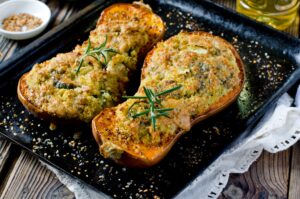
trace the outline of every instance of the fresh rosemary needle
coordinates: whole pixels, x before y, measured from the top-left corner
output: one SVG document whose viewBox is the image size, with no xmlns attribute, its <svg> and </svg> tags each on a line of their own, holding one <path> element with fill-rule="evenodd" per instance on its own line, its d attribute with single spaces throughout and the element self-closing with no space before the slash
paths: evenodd
<svg viewBox="0 0 300 199">
<path fill-rule="evenodd" d="M 78 74 L 81 68 L 86 57 L 92 57 L 97 60 L 100 66 L 105 66 L 108 64 L 109 58 L 108 53 L 117 53 L 114 49 L 106 47 L 107 41 L 107 34 L 105 40 L 99 47 L 93 48 L 91 46 L 91 42 L 89 38 L 88 41 L 88 45 L 84 53 L 79 59 L 78 61 L 79 63 L 76 70 L 76 74 Z M 104 60 L 104 62 L 101 61 L 101 58 L 105 59 Z"/>
<path fill-rule="evenodd" d="M 128 110 L 129 114 L 132 118 L 136 118 L 141 116 L 146 115 L 150 116 L 150 120 L 154 131 L 156 130 L 156 120 L 157 118 L 162 116 L 167 117 L 169 117 L 168 113 L 174 109 L 172 108 L 163 108 L 162 105 L 162 100 L 159 96 L 165 95 L 181 88 L 182 86 L 180 85 L 164 91 L 163 91 L 159 93 L 154 93 L 153 90 L 149 89 L 150 88 L 143 87 L 145 95 L 146 96 L 123 96 L 123 98 L 130 99 L 137 99 L 146 100 L 148 103 L 149 107 L 145 111 L 133 114 L 131 114 L 131 111 L 134 106 L 141 102 L 142 101 L 136 102 L 135 102 L 130 106 Z"/>
</svg>

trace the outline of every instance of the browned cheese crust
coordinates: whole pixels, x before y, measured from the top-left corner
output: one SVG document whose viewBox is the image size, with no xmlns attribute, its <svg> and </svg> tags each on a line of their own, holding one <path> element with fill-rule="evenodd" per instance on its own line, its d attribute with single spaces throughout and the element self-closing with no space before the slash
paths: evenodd
<svg viewBox="0 0 300 199">
<path fill-rule="evenodd" d="M 135 96 L 145 96 L 143 87 L 150 88 L 156 93 L 181 85 L 180 89 L 161 97 L 163 107 L 174 108 L 169 114 L 169 117 L 158 117 L 156 120 L 156 128 L 155 131 L 149 119 L 149 115 L 145 115 L 135 118 L 130 117 L 129 109 L 135 102 L 139 102 L 130 111 L 138 113 L 145 111 L 148 104 L 138 99 L 130 99 L 114 108 L 105 109 L 94 119 L 92 124 L 94 136 L 100 147 L 101 154 L 105 157 L 114 159 L 117 162 L 128 166 L 141 167 L 146 167 L 151 166 L 159 162 L 167 153 L 181 135 L 190 130 L 193 125 L 226 107 L 237 98 L 244 84 L 244 68 L 240 57 L 231 44 L 217 36 L 202 32 L 197 32 L 189 33 L 183 32 L 163 42 L 159 43 L 146 57 L 142 71 L 141 84 Z"/>
<path fill-rule="evenodd" d="M 41 118 L 56 122 L 65 121 L 74 123 L 75 121 L 90 122 L 104 107 L 112 107 L 119 103 L 126 90 L 126 86 L 129 80 L 130 74 L 136 70 L 138 61 L 143 59 L 147 52 L 163 37 L 165 30 L 163 22 L 160 17 L 154 14 L 149 6 L 141 3 L 125 4 L 118 3 L 107 8 L 103 11 L 95 29 L 90 34 L 90 51 L 100 46 L 107 40 L 105 48 L 112 48 L 115 52 L 104 52 L 106 59 L 99 53 L 100 61 L 92 56 L 87 56 L 83 59 L 81 59 L 89 47 L 89 42 L 85 41 L 82 45 L 78 45 L 73 51 L 67 53 L 59 54 L 51 59 L 34 66 L 31 71 L 23 75 L 19 81 L 18 88 L 18 97 L 25 107 L 31 112 Z M 82 64 L 80 70 L 78 70 L 81 60 Z"/>
</svg>

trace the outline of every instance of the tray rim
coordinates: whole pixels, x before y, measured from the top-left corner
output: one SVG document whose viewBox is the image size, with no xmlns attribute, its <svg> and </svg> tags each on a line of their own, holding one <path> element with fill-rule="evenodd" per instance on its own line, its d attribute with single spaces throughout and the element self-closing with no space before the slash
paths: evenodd
<svg viewBox="0 0 300 199">
<path fill-rule="evenodd" d="M 37 49 L 31 54 L 33 54 L 40 50 L 44 46 L 37 45 L 41 43 L 41 41 L 47 41 L 44 45 L 48 45 L 54 40 L 58 33 L 62 31 L 65 32 L 65 28 L 70 29 L 75 25 L 71 25 L 78 19 L 90 11 L 97 9 L 97 5 L 102 7 L 118 2 L 125 2 L 123 1 L 114 1 L 97 0 L 90 4 L 73 16 L 67 21 L 60 24 L 49 31 L 39 38 L 30 43 L 29 45 L 23 48 L 15 54 L 15 56 L 5 61 L 0 64 L 0 77 L 6 74 L 9 70 L 9 66 L 16 64 L 15 62 L 22 62 L 21 58 L 33 49 Z M 296 77 L 291 81 L 289 76 L 289 81 L 287 81 L 277 90 L 273 96 L 268 99 L 247 121 L 247 129 L 236 138 L 227 146 L 218 153 L 210 161 L 209 165 L 217 159 L 222 154 L 231 149 L 235 146 L 241 142 L 246 138 L 251 135 L 251 131 L 255 125 L 255 124 L 262 116 L 264 110 L 268 109 L 273 106 L 276 101 L 280 96 L 291 88 L 300 78 L 300 61 L 295 63 L 297 64 L 297 68 L 290 76 L 298 76 L 298 80 Z M 236 16 L 245 21 L 247 25 L 254 25 L 261 29 L 262 32 L 267 31 L 275 34 L 285 39 L 291 40 L 300 43 L 300 39 L 293 36 L 289 34 L 275 29 L 269 26 L 265 25 L 235 11 L 235 10 L 225 7 L 210 0 L 204 0 L 199 4 L 203 3 L 212 5 L 226 12 Z M 17 140 L 2 132 L 0 132 L 1 135 L 9 140 L 14 143 L 20 146 L 24 149 L 48 164 L 61 171 L 84 183 L 90 188 L 94 190 L 99 191 L 104 194 L 108 195 L 100 189 L 95 187 L 69 172 L 60 167 L 44 157 L 34 152 L 23 144 Z M 186 187 L 179 191 L 174 197 L 175 198 L 181 193 L 188 188 L 189 188 L 190 184 L 207 168 L 203 168 L 194 178 L 194 179 L 187 183 Z M 175 0 L 165 0 L 165 2 L 171 2 Z M 198 4 L 200 3 L 193 0 L 190 0 Z M 295 55 L 291 54 L 292 57 L 296 59 Z M 38 49 L 35 48 L 39 46 Z"/>
</svg>

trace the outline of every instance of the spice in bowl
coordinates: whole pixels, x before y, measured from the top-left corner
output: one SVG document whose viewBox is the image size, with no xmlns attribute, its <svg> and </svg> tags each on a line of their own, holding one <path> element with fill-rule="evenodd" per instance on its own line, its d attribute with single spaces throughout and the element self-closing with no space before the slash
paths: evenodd
<svg viewBox="0 0 300 199">
<path fill-rule="evenodd" d="M 14 14 L 6 18 L 2 21 L 2 28 L 7 31 L 16 32 L 23 32 L 34 29 L 41 25 L 43 21 L 41 19 L 30 14 L 25 13 L 22 13 L 18 14 Z"/>
</svg>

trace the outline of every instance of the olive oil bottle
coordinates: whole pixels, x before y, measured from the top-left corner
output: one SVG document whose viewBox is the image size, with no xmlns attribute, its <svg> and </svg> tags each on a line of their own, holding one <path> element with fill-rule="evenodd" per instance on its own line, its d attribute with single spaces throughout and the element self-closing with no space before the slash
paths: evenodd
<svg viewBox="0 0 300 199">
<path fill-rule="evenodd" d="M 261 22 L 265 23 L 274 27 L 281 30 L 285 29 L 292 24 L 296 17 L 298 13 L 298 9 L 300 1 L 298 0 L 237 0 L 237 11 Z"/>
</svg>

